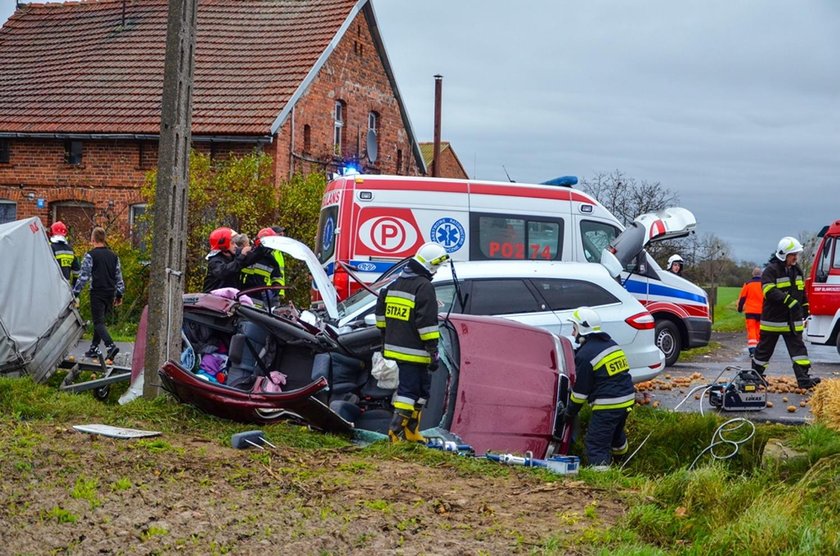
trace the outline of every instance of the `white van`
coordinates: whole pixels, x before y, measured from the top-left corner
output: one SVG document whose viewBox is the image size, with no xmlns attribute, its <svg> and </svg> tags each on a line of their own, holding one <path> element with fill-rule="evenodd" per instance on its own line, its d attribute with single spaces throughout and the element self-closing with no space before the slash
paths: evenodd
<svg viewBox="0 0 840 556">
<path fill-rule="evenodd" d="M 693 215 L 684 209 L 670 209 L 680 218 L 664 218 L 657 215 L 642 215 L 629 235 L 645 237 L 621 242 L 622 225 L 607 209 L 587 194 L 563 185 L 539 185 L 454 179 L 372 175 L 341 176 L 327 185 L 323 199 L 315 252 L 343 300 L 358 288 L 336 261 L 346 263 L 356 269 L 363 281 L 372 282 L 397 261 L 413 254 L 425 241 L 435 241 L 443 245 L 456 261 L 477 260 L 539 260 L 597 262 L 605 248 L 612 246 L 627 270 L 622 274 L 622 283 L 648 310 L 656 321 L 656 343 L 664 353 L 669 366 L 676 361 L 681 349 L 707 345 L 711 334 L 711 323 L 707 296 L 701 288 L 673 274 L 663 271 L 640 247 L 632 252 L 620 253 L 623 246 L 644 246 L 647 242 L 687 235 L 695 225 Z"/>
</svg>

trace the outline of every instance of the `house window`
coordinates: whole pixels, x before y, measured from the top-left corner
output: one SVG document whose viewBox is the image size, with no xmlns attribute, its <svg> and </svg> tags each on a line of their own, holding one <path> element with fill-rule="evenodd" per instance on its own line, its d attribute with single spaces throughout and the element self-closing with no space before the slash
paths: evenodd
<svg viewBox="0 0 840 556">
<path fill-rule="evenodd" d="M 340 156 L 343 154 L 344 139 L 345 131 L 346 103 L 340 100 L 335 102 L 334 134 L 334 154 Z"/>
<path fill-rule="evenodd" d="M 65 163 L 73 165 L 80 165 L 82 162 L 82 142 L 75 140 L 69 140 L 65 142 Z"/>
<path fill-rule="evenodd" d="M 16 219 L 16 203 L 12 201 L 6 200 L 0 200 L 0 224 L 3 224 L 15 221 Z"/>
<path fill-rule="evenodd" d="M 8 140 L 4 140 L 0 139 L 0 164 L 8 164 L 10 161 L 10 143 Z"/>
<path fill-rule="evenodd" d="M 142 252 L 147 252 L 147 246 L 146 242 L 150 224 L 146 216 L 147 204 L 135 204 L 130 206 L 129 219 L 130 231 L 131 245 Z"/>
<path fill-rule="evenodd" d="M 305 124 L 303 131 L 303 152 L 308 155 L 311 151 L 311 128 L 309 124 Z"/>
<path fill-rule="evenodd" d="M 397 149 L 396 160 L 396 174 L 400 175 L 402 168 L 403 159 L 403 154 L 401 149 Z"/>
</svg>

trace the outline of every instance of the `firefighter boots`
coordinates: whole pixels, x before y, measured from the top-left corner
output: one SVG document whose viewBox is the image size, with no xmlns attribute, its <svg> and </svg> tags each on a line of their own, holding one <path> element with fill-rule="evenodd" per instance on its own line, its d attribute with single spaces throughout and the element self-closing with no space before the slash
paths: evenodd
<svg viewBox="0 0 840 556">
<path fill-rule="evenodd" d="M 391 442 L 398 442 L 406 440 L 406 434 L 408 423 L 412 415 L 412 410 L 407 409 L 395 408 L 388 432 Z"/>
<path fill-rule="evenodd" d="M 426 439 L 420 432 L 420 422 L 422 414 L 422 406 L 418 406 L 411 414 L 411 416 L 406 425 L 405 434 L 405 438 L 407 441 L 414 442 L 426 443 Z"/>
<path fill-rule="evenodd" d="M 818 377 L 813 377 L 809 376 L 809 369 L 798 365 L 794 365 L 793 368 L 797 381 L 798 388 L 810 389 L 818 385 L 822 380 Z"/>
</svg>

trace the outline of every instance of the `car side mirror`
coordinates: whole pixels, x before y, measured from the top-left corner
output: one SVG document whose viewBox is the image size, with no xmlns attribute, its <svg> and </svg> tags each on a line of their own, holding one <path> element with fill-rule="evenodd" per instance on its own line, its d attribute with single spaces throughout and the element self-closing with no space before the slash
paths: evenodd
<svg viewBox="0 0 840 556">
<path fill-rule="evenodd" d="M 370 314 L 365 315 L 363 320 L 364 320 L 365 325 L 370 326 L 375 326 L 376 324 L 376 318 L 375 314 L 370 313 Z"/>
<path fill-rule="evenodd" d="M 619 276 L 622 270 L 622 265 L 615 255 L 605 248 L 601 253 L 600 264 L 606 268 L 611 276 L 615 278 Z"/>
<path fill-rule="evenodd" d="M 819 283 L 823 283 L 827 282 L 828 276 L 827 272 L 821 271 L 817 271 L 816 275 L 815 276 L 815 281 Z"/>
</svg>

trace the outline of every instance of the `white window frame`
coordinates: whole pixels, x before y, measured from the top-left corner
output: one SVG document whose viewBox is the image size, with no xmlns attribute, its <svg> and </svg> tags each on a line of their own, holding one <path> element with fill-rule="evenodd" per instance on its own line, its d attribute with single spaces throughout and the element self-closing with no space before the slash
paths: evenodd
<svg viewBox="0 0 840 556">
<path fill-rule="evenodd" d="M 334 153 L 340 157 L 343 153 L 343 129 L 345 124 L 346 112 L 346 103 L 338 99 L 335 104 L 334 119 Z"/>
</svg>

